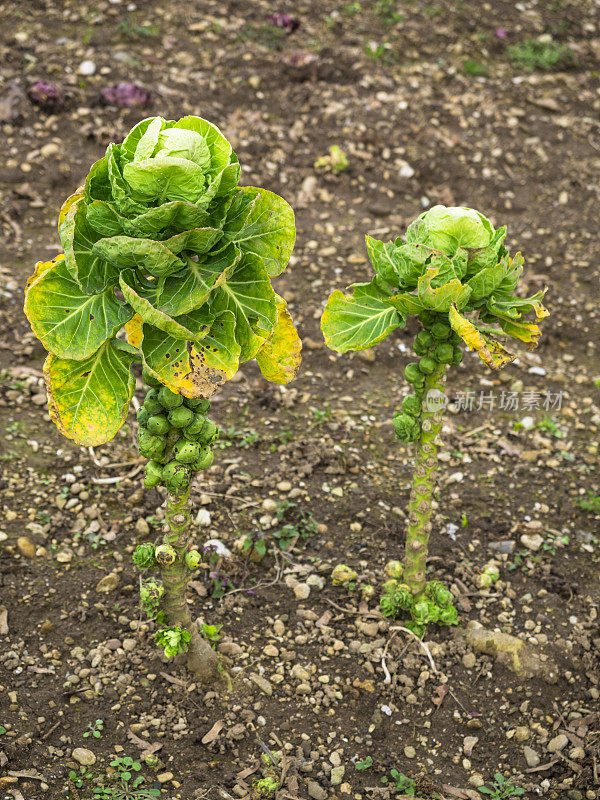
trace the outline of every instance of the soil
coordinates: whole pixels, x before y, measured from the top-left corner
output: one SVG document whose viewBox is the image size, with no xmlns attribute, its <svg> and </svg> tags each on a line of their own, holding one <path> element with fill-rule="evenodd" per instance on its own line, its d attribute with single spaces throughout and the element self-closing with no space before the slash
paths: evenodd
<svg viewBox="0 0 600 800">
<path fill-rule="evenodd" d="M 140 758 L 145 787 L 158 787 L 165 798 L 247 798 L 274 756 L 279 798 L 414 797 L 476 799 L 498 773 L 528 798 L 587 800 L 600 797 L 599 475 L 600 387 L 597 244 L 600 154 L 597 3 L 587 0 L 354 2 L 304 0 L 282 8 L 259 1 L 145 3 L 28 1 L 0 3 L 0 121 L 5 139 L 0 166 L 0 427 L 0 786 L 6 798 L 89 798 L 94 784 L 114 787 L 113 756 Z M 190 596 L 194 616 L 222 627 L 218 649 L 230 660 L 231 692 L 207 691 L 152 646 L 151 627 L 140 614 L 132 549 L 159 534 L 163 497 L 142 487 L 133 416 L 114 441 L 92 452 L 63 440 L 48 419 L 41 369 L 44 353 L 22 314 L 22 291 L 35 262 L 55 255 L 57 210 L 106 147 L 148 113 L 174 118 L 193 112 L 216 122 L 232 142 L 243 167 L 243 181 L 284 195 L 296 210 L 298 239 L 290 267 L 278 281 L 304 339 L 302 372 L 286 389 L 265 384 L 252 364 L 214 398 L 212 415 L 223 431 L 214 465 L 192 492 L 198 545 L 216 538 L 231 552 L 198 571 Z M 324 348 L 319 316 L 330 290 L 369 277 L 363 235 L 394 239 L 422 209 L 436 203 L 474 206 L 508 228 L 510 246 L 526 257 L 525 292 L 549 286 L 541 346 L 494 375 L 471 354 L 451 373 L 430 571 L 452 588 L 460 613 L 460 628 L 429 628 L 422 645 L 379 614 L 377 598 L 387 560 L 402 555 L 412 450 L 394 440 L 390 417 L 407 389 L 402 377 L 415 327 L 410 326 L 369 352 L 338 357 Z M 463 633 L 473 622 L 520 638 L 544 661 L 534 677 L 512 673 L 506 663 L 470 649 Z M 525 71 L 511 63 L 509 47 L 538 37 L 568 47 L 573 56 L 550 71 Z M 101 88 L 126 80 L 138 82 L 152 95 L 151 109 L 119 109 L 100 102 Z M 31 103 L 25 92 L 39 78 L 58 84 L 65 104 L 50 112 Z M 235 542 L 261 533 L 269 549 L 262 562 L 245 559 Z M 344 149 L 349 165 L 338 172 L 313 166 L 335 144 Z M 339 562 L 358 573 L 351 586 L 334 586 L 329 575 Z M 288 34 L 268 21 L 281 10 L 297 18 L 301 27 Z M 500 581 L 479 589 L 478 577 L 491 558 L 499 565 Z M 75 749 L 84 747 L 93 763 L 78 785 L 67 777 L 86 757 Z M 520 407 L 508 409 L 500 393 L 514 392 Z M 94 721 L 103 720 L 99 737 L 84 735 Z M 143 762 L 149 749 L 159 760 L 154 767 Z"/>
</svg>

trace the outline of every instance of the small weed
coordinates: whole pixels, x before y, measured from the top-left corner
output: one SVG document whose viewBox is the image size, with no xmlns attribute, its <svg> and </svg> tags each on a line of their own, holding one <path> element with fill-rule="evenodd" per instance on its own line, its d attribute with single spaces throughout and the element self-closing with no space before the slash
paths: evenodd
<svg viewBox="0 0 600 800">
<path fill-rule="evenodd" d="M 201 628 L 201 633 L 204 638 L 212 644 L 216 644 L 220 640 L 221 636 L 220 632 L 222 628 L 222 625 L 210 625 L 206 623 L 202 623 Z"/>
<path fill-rule="evenodd" d="M 588 490 L 586 498 L 578 498 L 576 502 L 579 507 L 584 510 L 589 511 L 597 515 L 600 515 L 600 495 Z"/>
<path fill-rule="evenodd" d="M 394 783 L 394 787 L 397 791 L 401 791 L 408 796 L 416 796 L 416 784 L 414 779 L 408 777 L 394 768 L 390 772 L 391 779 Z M 381 778 L 381 784 L 386 785 L 390 784 L 390 779 L 386 776 Z"/>
<path fill-rule="evenodd" d="M 373 42 L 368 43 L 365 48 L 365 52 L 368 57 L 374 60 L 382 61 L 382 63 L 389 64 L 395 63 L 398 59 L 398 54 L 394 49 L 390 43 L 386 41 L 381 43 Z"/>
<path fill-rule="evenodd" d="M 474 59 L 468 58 L 463 63 L 462 70 L 465 75 L 476 77 L 484 77 L 489 75 L 489 70 L 487 66 Z"/>
<path fill-rule="evenodd" d="M 122 36 L 130 40 L 142 39 L 157 36 L 160 32 L 159 28 L 153 25 L 147 26 L 133 23 L 127 18 L 120 21 L 118 25 L 118 29 Z"/>
<path fill-rule="evenodd" d="M 550 434 L 556 438 L 564 438 L 564 433 L 553 418 L 547 415 L 537 423 L 537 428 Z"/>
<path fill-rule="evenodd" d="M 352 16 L 358 13 L 362 10 L 360 0 L 353 0 L 355 1 L 343 7 L 343 13 L 349 16 Z"/>
<path fill-rule="evenodd" d="M 505 779 L 499 772 L 494 775 L 494 783 L 488 787 L 479 787 L 479 792 L 493 800 L 504 800 L 508 798 L 521 796 L 525 794 L 525 790 L 514 786 Z"/>
<path fill-rule="evenodd" d="M 87 727 L 86 731 L 82 734 L 85 739 L 91 737 L 96 738 L 101 738 L 104 724 L 102 719 L 97 719 L 93 722 L 90 722 Z"/>
<path fill-rule="evenodd" d="M 330 403 L 326 403 L 324 408 L 320 409 L 313 407 L 310 409 L 316 419 L 319 423 L 329 419 L 332 417 L 332 413 Z"/>
<path fill-rule="evenodd" d="M 401 21 L 403 17 L 397 10 L 398 2 L 397 0 L 378 0 L 375 4 L 375 11 L 386 23 L 393 23 Z"/>
<path fill-rule="evenodd" d="M 371 756 L 368 756 L 363 760 L 356 762 L 355 767 L 356 771 L 364 771 L 371 768 L 373 765 L 373 760 Z"/>
<path fill-rule="evenodd" d="M 551 71 L 571 66 L 575 63 L 575 57 L 573 51 L 566 45 L 556 43 L 552 41 L 542 41 L 535 39 L 513 45 L 507 49 L 508 56 L 514 68 L 525 72 L 544 71 Z"/>
</svg>

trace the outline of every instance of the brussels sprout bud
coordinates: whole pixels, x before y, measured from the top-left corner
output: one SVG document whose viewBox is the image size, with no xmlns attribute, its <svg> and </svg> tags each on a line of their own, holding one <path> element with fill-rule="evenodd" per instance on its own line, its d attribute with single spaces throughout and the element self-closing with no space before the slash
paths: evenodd
<svg viewBox="0 0 600 800">
<path fill-rule="evenodd" d="M 201 434 L 204 428 L 206 420 L 204 414 L 200 412 L 195 412 L 193 419 L 190 423 L 184 430 L 184 435 L 189 439 L 195 438 Z"/>
<path fill-rule="evenodd" d="M 210 408 L 210 400 L 202 398 L 192 399 L 188 398 L 184 398 L 184 403 L 187 407 L 192 409 L 198 413 L 206 414 Z"/>
<path fill-rule="evenodd" d="M 436 361 L 432 358 L 428 357 L 425 357 L 420 360 L 419 364 L 419 368 L 420 372 L 426 375 L 430 375 L 434 372 L 437 367 Z"/>
<path fill-rule="evenodd" d="M 149 416 L 160 414 L 164 410 L 161 404 L 156 397 L 151 397 L 147 396 L 150 394 L 149 392 L 144 401 L 143 406 L 147 411 Z M 150 390 L 153 392 L 156 394 L 155 390 Z"/>
<path fill-rule="evenodd" d="M 155 554 L 156 562 L 162 567 L 166 567 L 174 564 L 177 558 L 177 554 L 173 547 L 164 544 L 158 546 L 155 550 Z"/>
<path fill-rule="evenodd" d="M 154 545 L 150 543 L 145 543 L 137 546 L 132 558 L 134 563 L 141 569 L 151 568 L 156 566 L 155 551 Z"/>
<path fill-rule="evenodd" d="M 338 564 L 333 568 L 331 575 L 333 585 L 343 585 L 356 580 L 358 576 L 354 570 L 343 564 Z"/>
<path fill-rule="evenodd" d="M 428 329 L 437 321 L 437 315 L 433 311 L 423 310 L 418 314 L 418 318 L 426 329 Z"/>
<path fill-rule="evenodd" d="M 457 365 L 461 363 L 463 359 L 463 352 L 460 347 L 456 346 L 453 351 L 452 364 Z"/>
<path fill-rule="evenodd" d="M 196 550 L 189 550 L 185 557 L 186 566 L 191 570 L 195 570 L 199 565 L 201 561 L 200 553 Z"/>
<path fill-rule="evenodd" d="M 449 338 L 452 332 L 451 327 L 441 322 L 435 322 L 430 329 L 431 333 L 436 340 L 441 341 L 445 340 Z"/>
<path fill-rule="evenodd" d="M 198 460 L 201 450 L 199 443 L 183 440 L 176 444 L 173 450 L 174 456 L 177 461 L 184 464 L 191 464 Z"/>
<path fill-rule="evenodd" d="M 191 471 L 190 467 L 175 460 L 172 460 L 163 467 L 163 480 L 168 491 L 174 494 L 182 493 L 187 489 L 191 475 Z"/>
<path fill-rule="evenodd" d="M 446 588 L 442 582 L 438 581 L 430 581 L 426 588 L 426 594 L 431 599 L 440 607 L 445 607 L 449 605 L 453 602 L 453 594 Z"/>
<path fill-rule="evenodd" d="M 454 349 L 452 345 L 447 343 L 438 344 L 435 350 L 435 357 L 439 362 L 444 364 L 448 364 L 452 362 Z"/>
<path fill-rule="evenodd" d="M 485 567 L 482 573 L 477 577 L 477 585 L 481 588 L 487 588 L 493 586 L 498 581 L 500 576 L 498 565 L 494 562 L 489 562 Z"/>
<path fill-rule="evenodd" d="M 214 459 L 214 455 L 213 451 L 209 448 L 205 446 L 200 452 L 198 459 L 194 462 L 193 467 L 193 471 L 200 471 L 208 469 L 212 464 Z"/>
<path fill-rule="evenodd" d="M 163 386 L 158 393 L 158 399 L 164 409 L 171 410 L 183 405 L 183 397 L 173 392 L 166 387 Z"/>
<path fill-rule="evenodd" d="M 403 564 L 398 560 L 391 560 L 385 565 L 385 570 L 386 574 L 392 578 L 399 580 L 402 577 L 404 570 Z"/>
<path fill-rule="evenodd" d="M 394 415 L 393 421 L 394 431 L 397 438 L 408 443 L 413 442 L 419 437 L 421 428 L 418 420 L 407 414 L 403 413 Z"/>
<path fill-rule="evenodd" d="M 423 598 L 415 602 L 411 610 L 411 615 L 415 623 L 419 625 L 425 625 L 429 622 L 434 622 L 438 619 L 439 611 L 433 601 L 428 598 Z"/>
<path fill-rule="evenodd" d="M 144 428 L 140 428 L 138 432 L 137 439 L 139 451 L 144 458 L 156 459 L 160 457 L 165 450 L 166 442 L 165 437 L 152 434 Z"/>
<path fill-rule="evenodd" d="M 375 596 L 376 592 L 374 587 L 370 584 L 362 584 L 360 588 L 361 592 L 362 599 L 367 602 Z"/>
<path fill-rule="evenodd" d="M 176 428 L 184 428 L 192 422 L 194 418 L 194 412 L 190 409 L 184 406 L 180 406 L 171 410 L 168 416 L 168 420 L 171 425 Z"/>
<path fill-rule="evenodd" d="M 420 372 L 418 363 L 412 362 L 405 366 L 404 372 L 404 376 L 406 380 L 410 383 L 417 383 L 423 381 L 423 374 Z"/>
<path fill-rule="evenodd" d="M 384 583 L 382 587 L 382 591 L 387 594 L 390 594 L 396 591 L 400 585 L 397 579 L 393 578 L 388 580 Z"/>
<path fill-rule="evenodd" d="M 142 379 L 145 384 L 153 388 L 158 389 L 161 387 L 161 383 L 144 367 L 142 370 Z"/>
<path fill-rule="evenodd" d="M 413 417 L 418 417 L 421 412 L 421 399 L 414 394 L 412 394 L 405 397 L 402 404 L 402 409 L 403 413 Z"/>
<path fill-rule="evenodd" d="M 150 417 L 149 413 L 145 406 L 140 406 L 136 413 L 136 418 L 140 426 L 145 427 Z"/>
<path fill-rule="evenodd" d="M 199 437 L 199 441 L 200 441 L 204 444 L 208 444 L 212 442 L 217 437 L 218 433 L 218 429 L 215 423 L 211 420 L 207 419 Z"/>
<path fill-rule="evenodd" d="M 162 480 L 162 466 L 158 461 L 152 460 L 147 463 L 145 469 L 144 486 L 147 488 L 152 488 L 160 484 Z"/>
<path fill-rule="evenodd" d="M 454 606 L 448 606 L 439 610 L 437 621 L 439 624 L 450 625 L 458 624 L 458 612 Z"/>
<path fill-rule="evenodd" d="M 426 351 L 433 345 L 434 341 L 432 336 L 427 330 L 423 330 L 418 333 L 414 340 L 414 344 L 420 346 L 418 347 L 424 351 Z"/>
<path fill-rule="evenodd" d="M 163 435 L 168 433 L 170 427 L 166 416 L 162 414 L 150 416 L 146 426 L 150 433 L 157 435 Z"/>
</svg>

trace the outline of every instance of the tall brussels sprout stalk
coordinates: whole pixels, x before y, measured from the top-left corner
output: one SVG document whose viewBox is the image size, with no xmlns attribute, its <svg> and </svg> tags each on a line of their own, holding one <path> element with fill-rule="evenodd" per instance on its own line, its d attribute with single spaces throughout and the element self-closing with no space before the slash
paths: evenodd
<svg viewBox="0 0 600 800">
<path fill-rule="evenodd" d="M 412 345 L 418 360 L 407 365 L 403 374 L 414 390 L 405 397 L 393 420 L 396 437 L 416 447 L 404 562 L 390 562 L 381 605 L 384 615 L 406 615 L 413 630 L 422 632 L 428 622 L 451 624 L 457 621 L 451 593 L 438 581 L 426 581 L 426 562 L 432 525 L 432 503 L 438 464 L 437 453 L 445 403 L 444 390 L 447 369 L 462 362 L 462 342 L 477 352 L 486 366 L 497 370 L 515 358 L 498 339 L 509 337 L 525 342 L 531 350 L 537 346 L 541 334 L 537 322 L 548 314 L 542 303 L 545 289 L 526 299 L 514 295 L 524 265 L 520 252 L 510 257 L 505 245 L 506 227 L 495 230 L 487 218 L 471 208 L 435 206 L 418 217 L 408 228 L 405 243 L 400 239 L 385 243 L 366 236 L 367 250 L 375 275 L 370 282 L 352 284 L 349 295 L 335 290 L 328 299 L 322 318 L 322 330 L 328 347 L 339 352 L 360 351 L 381 342 L 395 329 L 405 327 L 407 315 L 417 315 L 422 327 Z M 532 312 L 536 322 L 523 319 Z"/>
<path fill-rule="evenodd" d="M 191 548 L 189 486 L 194 474 L 211 466 L 216 426 L 206 418 L 210 397 L 247 361 L 255 358 L 265 379 L 287 384 L 299 369 L 301 344 L 283 299 L 276 294 L 270 282 L 286 268 L 296 238 L 292 208 L 279 196 L 260 188 L 239 186 L 240 166 L 229 142 L 212 123 L 189 115 L 175 122 L 156 117 L 136 124 L 121 144 L 109 144 L 105 156 L 92 165 L 84 185 L 65 201 L 59 216 L 59 235 L 64 252 L 50 262 L 38 263 L 26 289 L 25 311 L 34 332 L 49 353 L 44 366 L 50 414 L 60 431 L 79 445 L 100 445 L 113 438 L 126 420 L 135 385 L 132 364 L 139 363 L 149 391 L 138 413 L 140 453 L 148 459 L 144 485 L 167 489 L 167 508 L 164 541 L 159 545 L 141 544 L 133 558 L 141 569 L 159 569 L 160 578 L 142 581 L 142 604 L 159 625 L 156 639 L 169 657 L 186 651 L 189 666 L 203 679 L 214 678 L 218 659 L 192 622 L 186 599 L 186 583 L 199 561 L 198 551 Z"/>
</svg>

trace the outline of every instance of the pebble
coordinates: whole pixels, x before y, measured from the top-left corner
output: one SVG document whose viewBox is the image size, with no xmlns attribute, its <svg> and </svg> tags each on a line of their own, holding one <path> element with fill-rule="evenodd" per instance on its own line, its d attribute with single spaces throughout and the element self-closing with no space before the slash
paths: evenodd
<svg viewBox="0 0 600 800">
<path fill-rule="evenodd" d="M 585 750 L 581 747 L 575 747 L 569 752 L 569 756 L 571 759 L 576 761 L 583 760 L 585 756 Z"/>
<path fill-rule="evenodd" d="M 136 532 L 141 535 L 148 535 L 150 532 L 150 528 L 147 522 L 143 517 L 137 520 L 135 527 Z"/>
<path fill-rule="evenodd" d="M 96 65 L 93 61 L 89 60 L 85 60 L 80 63 L 78 69 L 78 73 L 83 76 L 89 76 L 93 75 L 96 71 Z"/>
<path fill-rule="evenodd" d="M 488 545 L 488 549 L 503 554 L 511 554 L 514 550 L 516 544 L 514 540 L 501 540 L 496 542 L 492 542 Z"/>
<path fill-rule="evenodd" d="M 531 768 L 535 767 L 539 765 L 541 760 L 539 754 L 529 746 L 524 746 L 523 751 L 528 767 Z"/>
<path fill-rule="evenodd" d="M 96 763 L 96 757 L 93 752 L 87 749 L 83 748 L 75 748 L 72 752 L 72 757 L 75 761 L 84 766 L 91 766 Z"/>
<path fill-rule="evenodd" d="M 485 781 L 482 775 L 478 773 L 473 773 L 469 778 L 468 783 L 472 786 L 476 788 L 481 787 L 485 785 Z"/>
<path fill-rule="evenodd" d="M 268 656 L 269 657 L 276 657 L 280 654 L 276 646 L 270 644 L 265 646 L 263 651 L 264 655 Z"/>
<path fill-rule="evenodd" d="M 108 574 L 101 579 L 96 586 L 96 591 L 102 593 L 108 593 L 112 591 L 117 588 L 119 581 L 118 574 L 113 572 Z"/>
<path fill-rule="evenodd" d="M 299 664 L 295 664 L 292 668 L 290 673 L 292 677 L 297 680 L 306 682 L 310 681 L 310 673 L 303 667 Z"/>
<path fill-rule="evenodd" d="M 544 542 L 544 538 L 538 534 L 523 534 L 520 539 L 521 543 L 526 547 L 534 552 L 536 552 L 540 549 Z"/>
<path fill-rule="evenodd" d="M 17 546 L 21 555 L 27 558 L 33 558 L 35 555 L 36 549 L 34 544 L 26 537 L 19 537 L 17 540 Z"/>
<path fill-rule="evenodd" d="M 277 621 L 276 619 L 273 625 L 273 629 L 274 633 L 278 636 L 283 636 L 285 632 L 285 626 L 283 622 L 283 621 L 278 619 Z"/>
<path fill-rule="evenodd" d="M 137 647 L 137 641 L 132 638 L 124 638 L 122 645 L 123 649 L 127 652 L 133 652 Z"/>
<path fill-rule="evenodd" d="M 319 575 L 315 574 L 308 576 L 306 583 L 312 588 L 318 591 L 322 590 L 325 586 L 325 582 L 323 577 Z"/>
<path fill-rule="evenodd" d="M 409 745 L 404 747 L 404 754 L 407 758 L 411 759 L 416 757 L 416 752 L 415 748 Z"/>
<path fill-rule="evenodd" d="M 327 791 L 320 786 L 317 782 L 313 780 L 309 780 L 307 785 L 309 797 L 315 800 L 327 800 Z"/>
<path fill-rule="evenodd" d="M 463 664 L 466 668 L 471 669 L 475 667 L 476 663 L 476 656 L 472 652 L 468 652 L 463 656 L 462 660 Z"/>
<path fill-rule="evenodd" d="M 308 598 L 310 594 L 310 586 L 306 583 L 297 583 L 293 589 L 296 599 L 300 600 L 304 600 Z"/>
<path fill-rule="evenodd" d="M 342 764 L 338 766 L 334 766 L 331 770 L 330 776 L 330 780 L 331 784 L 335 786 L 341 784 L 345 773 L 345 768 Z"/>
<path fill-rule="evenodd" d="M 251 674 L 250 679 L 257 685 L 259 689 L 267 695 L 270 696 L 273 694 L 273 688 L 271 683 L 266 679 L 260 676 L 255 674 Z"/>
<path fill-rule="evenodd" d="M 564 734 L 559 734 L 551 739 L 547 746 L 548 752 L 553 753 L 561 751 L 565 748 L 569 741 L 567 736 Z"/>
<path fill-rule="evenodd" d="M 162 784 L 166 783 L 172 780 L 174 776 L 174 774 L 170 772 L 163 772 L 165 773 L 158 774 L 157 777 L 158 782 Z"/>
<path fill-rule="evenodd" d="M 292 484 L 288 481 L 281 481 L 277 483 L 276 488 L 281 492 L 287 492 L 291 491 L 292 487 Z"/>
<path fill-rule="evenodd" d="M 514 737 L 517 742 L 523 742 L 529 740 L 530 732 L 529 727 L 525 726 L 518 726 L 515 731 Z"/>
</svg>

